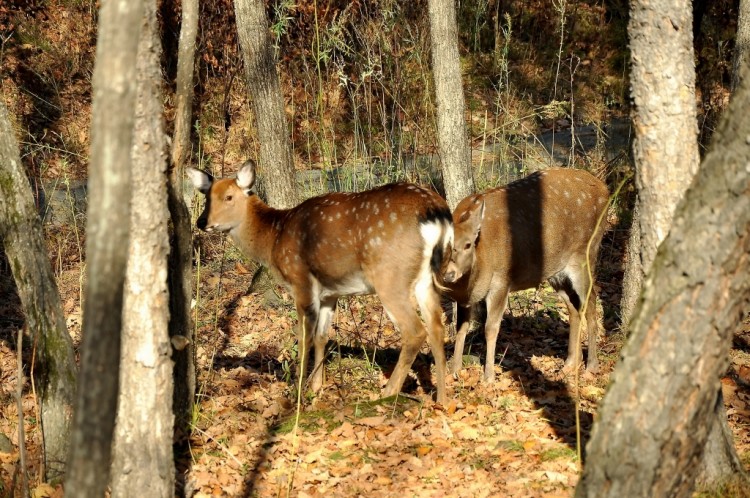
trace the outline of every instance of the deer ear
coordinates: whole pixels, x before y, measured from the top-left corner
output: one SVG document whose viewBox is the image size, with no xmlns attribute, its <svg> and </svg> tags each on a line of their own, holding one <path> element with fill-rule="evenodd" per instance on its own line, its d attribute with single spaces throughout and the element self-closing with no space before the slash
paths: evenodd
<svg viewBox="0 0 750 498">
<path fill-rule="evenodd" d="M 472 240 L 474 243 L 477 239 L 481 230 L 481 226 L 483 221 L 485 209 L 485 204 L 484 199 L 476 198 L 472 204 L 461 217 L 460 222 L 463 223 L 467 223 L 470 229 L 469 233 L 472 233 Z"/>
<path fill-rule="evenodd" d="M 206 172 L 201 170 L 189 167 L 185 170 L 191 182 L 196 189 L 204 195 L 208 193 L 213 182 L 213 177 Z"/>
<path fill-rule="evenodd" d="M 247 160 L 243 165 L 237 173 L 236 184 L 249 196 L 251 187 L 254 185 L 255 179 L 255 163 L 251 160 Z"/>
</svg>

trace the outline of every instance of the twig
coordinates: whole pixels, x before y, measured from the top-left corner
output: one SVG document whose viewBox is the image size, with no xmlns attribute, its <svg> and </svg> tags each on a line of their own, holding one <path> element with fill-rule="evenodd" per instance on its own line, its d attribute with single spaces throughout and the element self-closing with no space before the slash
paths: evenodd
<svg viewBox="0 0 750 498">
<path fill-rule="evenodd" d="M 37 343 L 37 337 L 35 336 L 34 338 L 31 361 L 30 376 L 30 380 L 34 402 L 35 417 L 37 421 L 41 422 L 41 416 L 39 410 L 39 403 L 35 387 L 34 374 Z M 38 483 L 40 484 L 46 475 L 46 454 L 43 450 L 40 462 L 40 467 Z M 44 449 L 44 430 L 41 431 L 42 439 L 42 446 Z"/>
<path fill-rule="evenodd" d="M 581 357 L 576 353 L 576 365 L 574 382 L 575 396 L 576 446 L 579 473 L 582 472 L 582 443 L 580 413 L 580 381 L 578 363 Z M 589 284 L 586 295 L 579 313 L 585 320 L 588 303 L 593 290 L 594 282 L 590 253 L 594 234 L 589 238 L 586 249 L 586 266 L 589 278 Z M 616 187 L 614 193 L 609 197 L 605 207 L 599 215 L 594 233 L 598 232 L 607 215 L 609 207 L 613 201 L 618 195 L 625 183 L 629 180 L 630 176 L 626 175 Z M 578 343 L 576 352 L 580 346 L 580 339 L 582 326 L 579 320 Z M 594 338 L 589 337 L 589 340 L 597 341 L 596 333 Z M 592 345 L 588 344 L 588 350 L 590 355 Z M 587 322 L 587 329 L 589 325 Z"/>
<path fill-rule="evenodd" d="M 21 475 L 22 497 L 29 498 L 29 486 L 26 471 L 26 462 L 25 439 L 24 423 L 22 399 L 24 379 L 22 361 L 23 329 L 19 328 L 18 332 L 17 347 L 17 389 L 16 393 L 19 424 L 18 430 L 20 470 Z"/>
</svg>

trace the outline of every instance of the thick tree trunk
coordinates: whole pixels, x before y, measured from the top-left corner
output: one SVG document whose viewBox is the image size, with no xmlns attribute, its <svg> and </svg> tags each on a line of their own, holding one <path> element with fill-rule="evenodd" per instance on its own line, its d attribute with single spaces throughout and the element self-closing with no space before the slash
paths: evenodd
<svg viewBox="0 0 750 498">
<path fill-rule="evenodd" d="M 170 235 L 169 274 L 170 317 L 169 328 L 171 337 L 181 336 L 186 339 L 184 348 L 174 350 L 172 354 L 174 362 L 174 387 L 173 406 L 177 427 L 183 432 L 187 432 L 194 401 L 196 383 L 194 338 L 190 309 L 192 293 L 192 239 L 190 214 L 182 194 L 182 186 L 186 162 L 190 155 L 190 131 L 192 127 L 192 104 L 194 80 L 195 46 L 198 24 L 198 0 L 182 0 L 182 21 L 180 33 L 176 89 L 176 119 L 171 157 L 172 161 L 168 187 L 168 203 L 172 225 Z"/>
<path fill-rule="evenodd" d="M 277 208 L 289 208 L 297 204 L 299 200 L 295 179 L 292 152 L 284 109 L 284 100 L 274 59 L 265 11 L 265 2 L 261 0 L 234 0 L 238 33 L 244 61 L 246 78 L 257 126 L 260 149 L 259 165 L 264 174 L 261 179 L 270 205 Z"/>
<path fill-rule="evenodd" d="M 87 280 L 85 284 L 80 371 L 66 486 L 66 496 L 99 498 L 103 495 L 109 479 L 112 440 L 116 411 L 119 375 L 123 288 L 128 252 L 131 152 L 136 94 L 135 76 L 136 56 L 142 17 L 142 1 L 118 2 L 107 0 L 102 3 L 99 18 L 96 60 L 93 79 L 92 140 L 89 174 L 89 201 L 86 232 Z"/>
<path fill-rule="evenodd" d="M 163 119 L 162 82 L 160 64 L 161 51 L 158 29 L 155 0 L 145 1 L 137 70 L 138 98 L 134 128 L 130 244 L 123 309 L 122 348 L 120 372 L 120 388 L 112 472 L 112 496 L 125 498 L 133 496 L 170 498 L 174 496 L 173 426 L 174 418 L 172 408 L 166 400 L 172 399 L 173 389 L 171 350 L 169 335 L 169 296 L 167 286 L 167 257 L 169 250 L 167 195 L 167 153 Z"/>
<path fill-rule="evenodd" d="M 669 0 L 658 5 L 640 0 L 632 0 L 629 29 L 631 52 L 631 91 L 635 105 L 634 123 L 635 137 L 633 146 L 638 194 L 639 217 L 634 217 L 634 228 L 640 229 L 640 235 L 631 235 L 631 245 L 636 236 L 640 238 L 640 258 L 630 257 L 636 248 L 630 247 L 627 265 L 635 264 L 641 268 L 627 268 L 621 309 L 624 325 L 629 322 L 632 306 L 640 292 L 643 279 L 648 273 L 659 245 L 665 238 L 670 228 L 674 209 L 692 180 L 700 161 L 698 145 L 697 113 L 695 101 L 695 73 L 692 30 L 692 13 L 690 3 L 683 0 Z"/>
<path fill-rule="evenodd" d="M 738 87 L 741 73 L 740 69 L 744 64 L 750 50 L 750 0 L 739 0 L 739 10 L 737 30 L 735 41 L 733 60 L 732 90 Z"/>
<path fill-rule="evenodd" d="M 750 131 L 750 87 L 745 79 L 732 99 L 701 169 L 675 215 L 672 229 L 660 249 L 644 285 L 643 298 L 634 315 L 631 326 L 632 333 L 613 375 L 609 391 L 602 402 L 587 450 L 587 463 L 575 496 L 612 497 L 690 496 L 702 463 L 702 456 L 711 431 L 715 432 L 719 379 L 726 369 L 734 331 L 750 304 L 750 257 L 750 150 L 746 142 Z M 733 469 L 723 469 L 719 473 L 725 475 Z"/>
<path fill-rule="evenodd" d="M 470 152 L 464 114 L 465 105 L 460 66 L 455 6 L 453 0 L 429 0 L 430 32 L 433 73 L 437 106 L 438 140 L 447 202 L 452 209 L 465 197 L 473 193 L 475 188 L 472 174 Z"/>
<path fill-rule="evenodd" d="M 72 342 L 67 330 L 59 293 L 46 249 L 42 227 L 29 183 L 20 160 L 19 150 L 4 102 L 0 101 L 0 234 L 14 277 L 36 353 L 34 375 L 40 403 L 46 477 L 48 482 L 55 482 L 64 475 L 75 391 L 76 371 Z"/>
</svg>

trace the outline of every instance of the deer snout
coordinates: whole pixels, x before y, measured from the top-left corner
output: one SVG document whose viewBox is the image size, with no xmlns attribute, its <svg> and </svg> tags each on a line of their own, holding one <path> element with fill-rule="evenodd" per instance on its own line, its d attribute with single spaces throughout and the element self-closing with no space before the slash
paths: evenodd
<svg viewBox="0 0 750 498">
<path fill-rule="evenodd" d="M 197 220 L 196 225 L 198 229 L 205 231 L 210 231 L 207 227 L 207 216 L 201 215 Z"/>
<path fill-rule="evenodd" d="M 444 273 L 443 278 L 446 283 L 454 283 L 459 279 L 460 275 L 453 269 L 449 269 Z"/>
</svg>

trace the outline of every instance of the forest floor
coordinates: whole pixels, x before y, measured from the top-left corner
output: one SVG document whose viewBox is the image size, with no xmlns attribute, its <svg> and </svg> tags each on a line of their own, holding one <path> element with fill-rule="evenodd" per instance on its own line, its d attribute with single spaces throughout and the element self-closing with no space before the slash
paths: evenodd
<svg viewBox="0 0 750 498">
<path fill-rule="evenodd" d="M 380 399 L 380 392 L 398 356 L 401 341 L 376 297 L 341 299 L 329 345 L 324 389 L 316 397 L 304 397 L 298 413 L 293 378 L 296 350 L 292 329 L 296 319 L 291 300 L 276 288 L 281 300 L 275 305 L 266 304 L 264 296 L 248 292 L 253 273 L 229 245 L 212 238 L 201 243 L 225 249 L 223 257 L 207 260 L 200 271 L 198 341 L 199 390 L 191 435 L 180 440 L 176 446 L 179 491 L 195 496 L 468 496 L 559 497 L 572 495 L 581 468 L 577 447 L 585 448 L 595 412 L 624 341 L 622 333 L 603 333 L 599 340 L 602 372 L 593 378 L 580 377 L 577 390 L 574 377 L 561 374 L 567 348 L 567 312 L 548 287 L 514 294 L 498 341 L 497 380 L 490 386 L 481 381 L 484 347 L 481 331 L 468 337 L 468 365 L 456 378 L 448 377 L 449 402 L 445 406 L 435 403 L 430 371 L 433 358 L 426 347 L 417 359 L 400 397 Z M 7 307 L 0 316 L 19 316 L 0 325 L 0 497 L 8 494 L 19 463 L 16 352 L 14 332 L 22 322 L 16 297 L 0 304 Z M 750 463 L 750 319 L 736 334 L 731 364 L 723 381 L 725 401 L 738 452 L 746 465 Z M 605 238 L 598 280 L 604 331 L 616 330 L 621 274 L 620 234 L 611 231 Z M 39 426 L 33 388 L 28 381 L 30 354 L 26 351 L 22 401 L 28 455 L 26 463 L 37 496 L 61 496 L 61 491 L 34 480 L 39 467 Z M 80 329 L 80 268 L 72 267 L 60 273 L 59 283 L 69 327 L 77 340 Z M 0 284 L 4 295 L 10 284 L 4 272 Z M 451 357 L 452 337 L 449 333 L 445 351 Z"/>
</svg>

